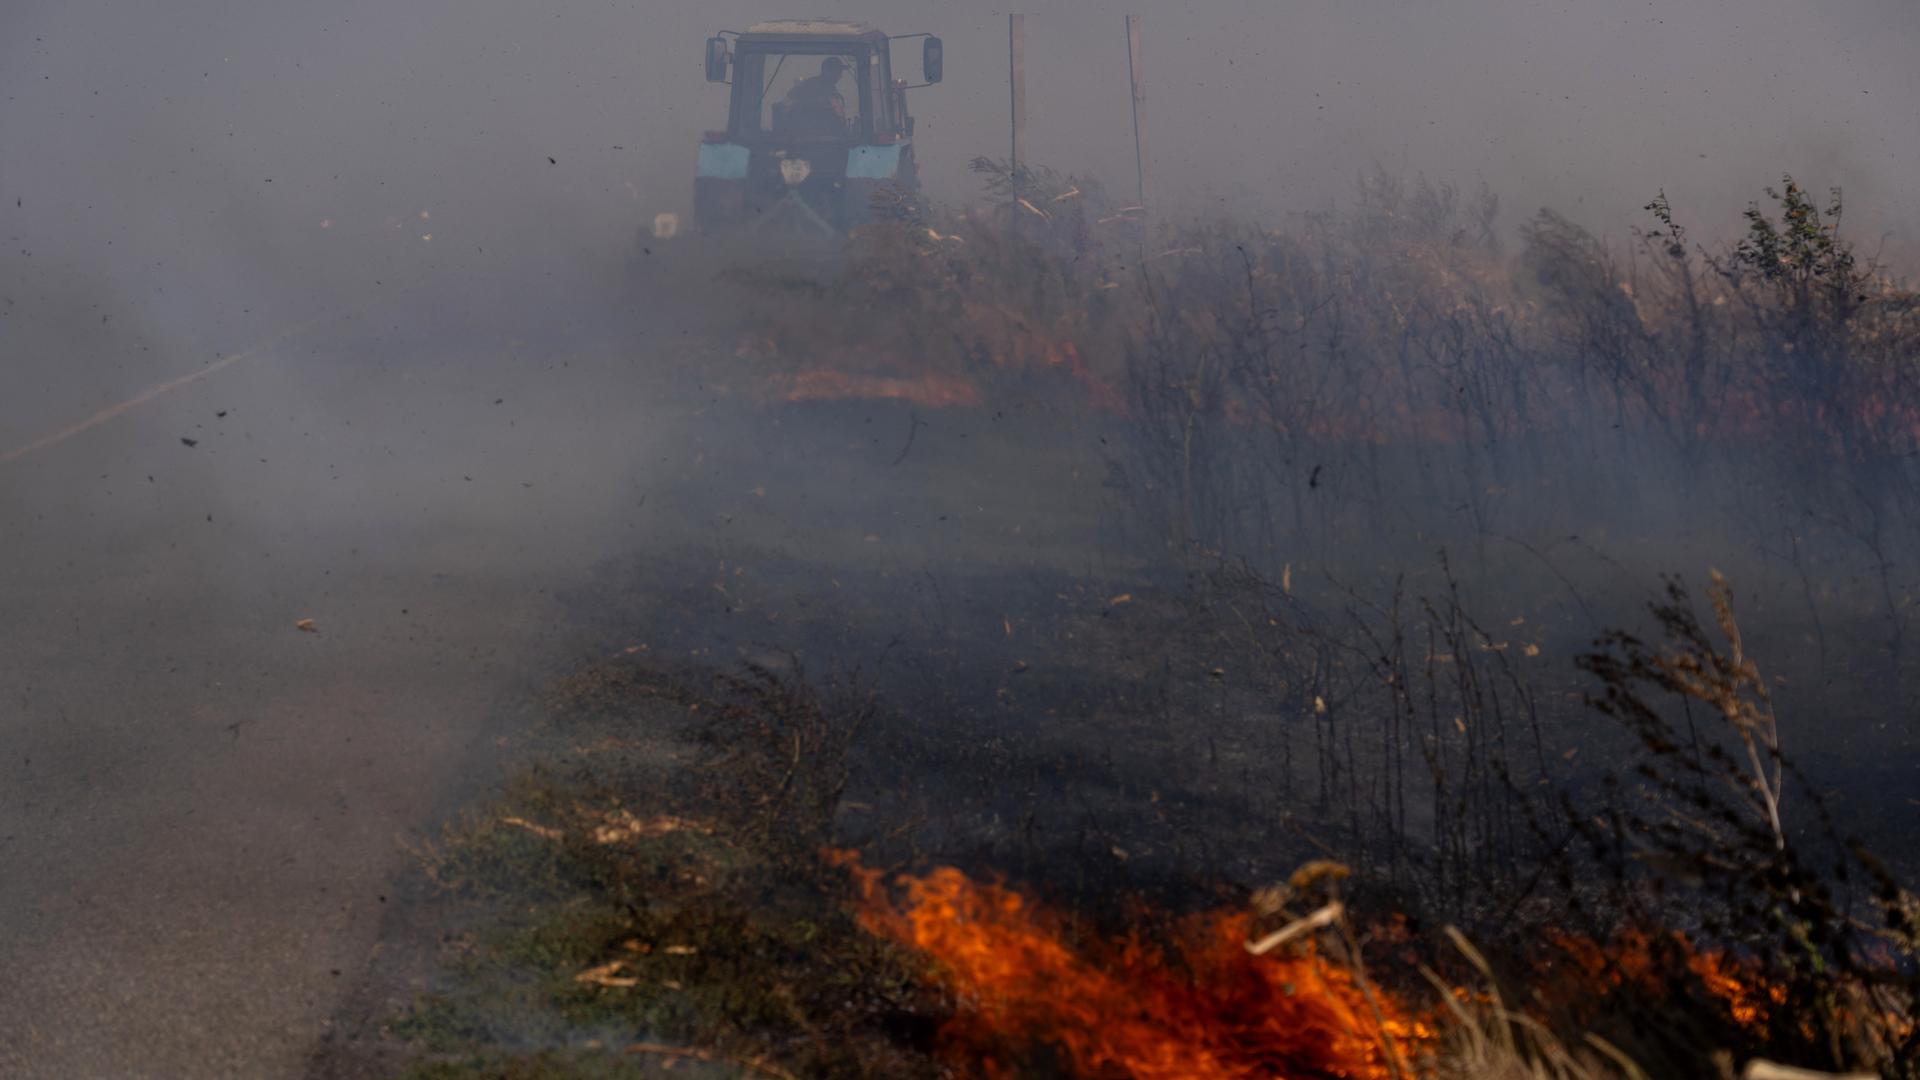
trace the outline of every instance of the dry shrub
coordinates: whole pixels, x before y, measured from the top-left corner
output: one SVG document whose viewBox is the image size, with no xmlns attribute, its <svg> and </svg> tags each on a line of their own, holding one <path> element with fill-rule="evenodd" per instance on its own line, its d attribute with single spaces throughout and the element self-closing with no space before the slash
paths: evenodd
<svg viewBox="0 0 1920 1080">
<path fill-rule="evenodd" d="M 1727 584 L 1716 575 L 1708 594 L 1719 641 L 1701 624 L 1685 588 L 1676 580 L 1652 610 L 1665 640 L 1653 645 L 1621 631 L 1608 634 L 1580 664 L 1599 681 L 1594 707 L 1632 733 L 1641 748 L 1629 775 L 1611 778 L 1603 806 L 1582 808 L 1568 799 L 1566 816 L 1607 878 L 1597 896 L 1569 888 L 1571 901 L 1618 924 L 1673 925 L 1731 952 L 1773 1002 L 1745 1032 L 1724 1031 L 1729 1044 L 1794 1064 L 1837 1069 L 1877 1068 L 1890 1076 L 1914 1076 L 1920 1064 L 1920 954 L 1914 950 L 1914 900 L 1868 851 L 1837 834 L 1818 793 L 1794 767 L 1780 744 L 1767 684 L 1744 645 Z"/>
<path fill-rule="evenodd" d="M 796 662 L 788 673 L 748 664 L 743 675 L 720 678 L 721 695 L 697 730 L 707 752 L 701 767 L 712 802 L 740 833 L 768 853 L 806 861 L 830 836 L 835 816 L 848 782 L 849 761 L 855 741 L 876 712 L 872 693 L 853 675 L 837 676 L 816 687 Z"/>
<path fill-rule="evenodd" d="M 759 353 L 778 371 L 838 370 L 868 377 L 824 380 L 805 395 L 881 393 L 946 406 L 1018 407 L 1097 421 L 1124 548 L 1178 566 L 1232 557 L 1276 577 L 1285 565 L 1326 567 L 1416 537 L 1419 556 L 1441 543 L 1488 563 L 1512 552 L 1508 538 L 1559 538 L 1618 529 L 1651 545 L 1709 534 L 1744 551 L 1804 603 L 1825 668 L 1828 621 L 1874 622 L 1883 700 L 1902 718 L 1905 643 L 1920 588 L 1906 557 L 1920 537 L 1920 299 L 1842 236 L 1837 198 L 1821 208 L 1792 180 L 1746 212 L 1747 241 L 1716 251 L 1695 244 L 1663 196 L 1648 204 L 1651 225 L 1621 252 L 1566 217 L 1542 210 L 1520 229 L 1518 252 L 1502 246 L 1494 195 L 1376 174 L 1362 179 L 1347 210 L 1299 216 L 1278 229 L 1229 220 L 1146 224 L 1085 179 L 979 161 L 987 198 L 964 212 L 911 207 L 856 234 L 836 270 L 795 282 L 764 273 L 754 316 Z"/>
</svg>

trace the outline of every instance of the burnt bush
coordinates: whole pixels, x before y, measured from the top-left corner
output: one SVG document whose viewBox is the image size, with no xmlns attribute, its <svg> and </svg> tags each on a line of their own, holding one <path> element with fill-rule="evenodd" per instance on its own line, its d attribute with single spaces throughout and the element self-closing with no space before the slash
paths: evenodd
<svg viewBox="0 0 1920 1080">
<path fill-rule="evenodd" d="M 758 321 L 768 354 L 790 368 L 820 364 L 944 382 L 921 391 L 925 404 L 1034 408 L 1081 433 L 1108 473 L 1117 546 L 1150 563 L 1182 569 L 1234 558 L 1273 578 L 1289 566 L 1357 576 L 1453 550 L 1468 581 L 1497 587 L 1503 568 L 1579 538 L 1590 575 L 1616 567 L 1647 582 L 1659 568 L 1737 557 L 1739 576 L 1810 626 L 1819 675 L 1873 681 L 1885 716 L 1912 729 L 1907 661 L 1920 516 L 1920 298 L 1842 234 L 1838 193 L 1822 207 L 1791 179 L 1744 212 L 1744 240 L 1718 249 L 1695 243 L 1664 196 L 1647 204 L 1648 223 L 1622 250 L 1554 211 L 1540 210 L 1506 242 L 1493 193 L 1369 175 L 1345 210 L 1297 216 L 1278 228 L 1233 221 L 1150 224 L 1083 179 L 981 162 L 989 197 L 980 207 L 879 223 L 851 240 L 845 261 L 795 308 L 768 301 Z"/>
<path fill-rule="evenodd" d="M 1632 734 L 1639 746 L 1630 767 L 1611 777 L 1598 806 L 1567 805 L 1566 817 L 1594 864 L 1607 870 L 1597 907 L 1607 920 L 1679 927 L 1744 959 L 1767 992 L 1748 1021 L 1747 1046 L 1771 1056 L 1829 1069 L 1885 1068 L 1889 1075 L 1912 1076 L 1920 1046 L 1920 952 L 1915 952 L 1915 901 L 1859 842 L 1841 837 L 1827 813 L 1821 792 L 1798 771 L 1783 748 L 1769 685 L 1743 639 L 1726 582 L 1716 575 L 1708 594 L 1717 640 L 1701 621 L 1684 586 L 1675 580 L 1652 610 L 1662 638 L 1652 643 L 1623 632 L 1608 633 L 1580 663 L 1598 684 L 1591 706 Z M 1570 904 L 1594 903 L 1570 889 Z"/>
</svg>

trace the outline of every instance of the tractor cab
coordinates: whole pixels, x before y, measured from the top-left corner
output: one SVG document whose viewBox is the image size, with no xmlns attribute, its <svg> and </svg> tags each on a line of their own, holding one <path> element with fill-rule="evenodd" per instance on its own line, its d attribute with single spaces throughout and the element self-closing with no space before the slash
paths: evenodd
<svg viewBox="0 0 1920 1080">
<path fill-rule="evenodd" d="M 912 193 L 918 184 L 912 144 L 913 119 L 907 110 L 906 90 L 917 88 L 893 73 L 892 42 L 921 38 L 923 87 L 941 81 L 942 49 L 940 39 L 924 34 L 890 37 L 862 23 L 824 20 L 778 20 L 754 24 L 744 32 L 725 32 L 707 40 L 706 78 L 731 85 L 726 127 L 707 132 L 700 149 L 695 191 L 695 221 L 702 231 L 776 227 L 836 235 L 870 217 L 875 196 L 887 191 Z"/>
</svg>

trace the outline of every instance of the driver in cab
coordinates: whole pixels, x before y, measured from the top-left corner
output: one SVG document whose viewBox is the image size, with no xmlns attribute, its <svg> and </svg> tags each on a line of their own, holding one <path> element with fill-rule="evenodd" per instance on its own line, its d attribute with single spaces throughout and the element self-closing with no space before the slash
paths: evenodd
<svg viewBox="0 0 1920 1080">
<path fill-rule="evenodd" d="M 804 133 L 842 135 L 848 131 L 850 124 L 846 100 L 839 90 L 839 84 L 848 70 L 847 61 L 834 55 L 821 60 L 820 74 L 796 81 L 782 101 L 789 124 Z"/>
</svg>

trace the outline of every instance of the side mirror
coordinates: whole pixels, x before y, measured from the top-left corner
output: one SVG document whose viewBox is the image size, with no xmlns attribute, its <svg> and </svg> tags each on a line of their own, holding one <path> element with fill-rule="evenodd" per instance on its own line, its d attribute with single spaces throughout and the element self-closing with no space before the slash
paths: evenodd
<svg viewBox="0 0 1920 1080">
<path fill-rule="evenodd" d="M 923 43 L 923 78 L 926 83 L 933 84 L 941 82 L 943 74 L 943 48 L 941 38 L 930 36 Z"/>
<path fill-rule="evenodd" d="M 716 36 L 707 38 L 705 64 L 706 77 L 709 82 L 726 82 L 730 55 L 725 38 Z"/>
</svg>

